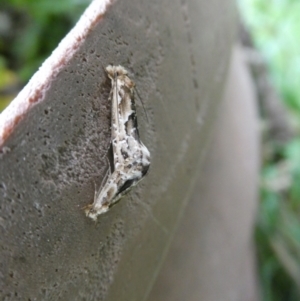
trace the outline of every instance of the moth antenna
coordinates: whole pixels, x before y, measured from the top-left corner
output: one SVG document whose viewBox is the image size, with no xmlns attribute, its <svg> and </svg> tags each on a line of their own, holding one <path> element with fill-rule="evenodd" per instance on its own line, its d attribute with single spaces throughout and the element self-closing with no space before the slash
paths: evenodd
<svg viewBox="0 0 300 301">
<path fill-rule="evenodd" d="M 94 184 L 94 188 L 95 192 L 94 193 L 94 201 L 96 199 L 97 195 L 97 189 L 95 180 L 93 180 Z"/>
<path fill-rule="evenodd" d="M 98 194 L 102 189 L 108 178 L 111 174 L 111 172 L 109 162 L 108 163 L 108 168 L 101 182 L 99 189 L 97 189 L 96 182 L 94 181 L 93 180 L 94 184 L 95 190 L 94 201 L 97 198 Z"/>
<path fill-rule="evenodd" d="M 142 105 L 146 118 L 148 123 L 149 123 L 149 120 L 148 115 L 143 102 L 141 97 L 140 96 L 140 95 L 136 87 L 134 87 L 134 89 Z"/>
</svg>

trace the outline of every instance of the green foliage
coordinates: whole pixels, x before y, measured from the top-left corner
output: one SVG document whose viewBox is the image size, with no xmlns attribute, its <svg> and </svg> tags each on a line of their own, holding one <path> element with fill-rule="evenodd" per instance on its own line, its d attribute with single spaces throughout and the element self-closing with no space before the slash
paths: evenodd
<svg viewBox="0 0 300 301">
<path fill-rule="evenodd" d="M 0 90 L 11 86 L 16 84 L 17 82 L 17 78 L 14 72 L 11 71 L 7 69 L 4 58 L 0 56 Z M 13 94 L 8 95 L 6 94 L 2 95 L 0 95 L 0 112 L 9 104 L 13 96 Z"/>
<path fill-rule="evenodd" d="M 273 81 L 289 113 L 295 136 L 291 141 L 279 148 L 268 138 L 263 147 L 271 150 L 272 155 L 264 159 L 261 175 L 261 198 L 258 221 L 256 232 L 256 240 L 263 299 L 265 301 L 293 301 L 300 300 L 300 158 L 300 14 L 300 1 L 292 0 L 240 0 L 239 3 L 243 17 L 250 30 L 255 44 L 264 56 L 268 64 Z"/>
<path fill-rule="evenodd" d="M 17 35 L 13 36 L 10 44 L 11 48 L 10 51 L 16 62 L 12 65 L 17 67 L 22 80 L 27 81 L 34 72 L 57 45 L 75 23 L 79 17 L 87 3 L 81 2 L 74 0 L 62 0 L 53 2 L 48 0 L 4 0 L 3 9 L 7 11 L 13 11 L 12 16 L 19 24 L 16 25 Z"/>
<path fill-rule="evenodd" d="M 252 32 L 256 45 L 262 52 L 270 67 L 272 76 L 275 84 L 281 93 L 285 102 L 288 106 L 299 118 L 300 106 L 300 91 L 299 87 L 300 69 L 300 45 L 299 41 L 300 31 L 300 19 L 299 15 L 300 9 L 300 1 L 290 0 L 273 0 L 269 1 L 259 0 L 240 0 L 239 4 L 244 17 Z"/>
</svg>

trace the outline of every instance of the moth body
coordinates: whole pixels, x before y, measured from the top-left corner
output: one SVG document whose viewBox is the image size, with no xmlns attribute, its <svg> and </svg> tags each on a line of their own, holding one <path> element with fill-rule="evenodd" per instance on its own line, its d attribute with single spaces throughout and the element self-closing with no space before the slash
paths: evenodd
<svg viewBox="0 0 300 301">
<path fill-rule="evenodd" d="M 97 220 L 97 216 L 106 212 L 115 204 L 119 201 L 121 197 L 125 194 L 145 176 L 150 166 L 150 153 L 146 146 L 141 141 L 139 135 L 134 97 L 134 82 L 128 76 L 127 70 L 121 66 L 114 66 L 110 65 L 106 67 L 106 71 L 111 81 L 111 90 L 109 99 L 112 103 L 111 124 L 111 141 L 113 153 L 113 170 L 103 186 L 100 190 L 95 192 L 94 202 L 85 208 L 85 214 L 94 220 Z"/>
</svg>

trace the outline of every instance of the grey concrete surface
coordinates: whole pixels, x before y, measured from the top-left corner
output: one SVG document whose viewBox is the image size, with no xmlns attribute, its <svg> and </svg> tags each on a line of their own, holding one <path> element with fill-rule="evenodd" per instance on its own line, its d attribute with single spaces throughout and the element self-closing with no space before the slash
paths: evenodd
<svg viewBox="0 0 300 301">
<path fill-rule="evenodd" d="M 61 300 L 65 301 L 88 300 L 143 300 L 153 284 L 163 257 L 169 246 L 175 227 L 188 199 L 209 138 L 223 90 L 235 28 L 235 10 L 233 1 L 215 0 L 210 1 L 200 0 L 183 1 L 163 0 L 126 0 L 113 2 L 104 13 L 96 16 L 89 11 L 86 19 L 92 19 L 81 35 L 76 35 L 77 27 L 59 47 L 15 101 L 0 117 L 0 124 L 6 126 L 1 137 L 2 144 L 0 182 L 0 300 Z M 152 153 L 152 163 L 148 177 L 116 206 L 94 223 L 84 215 L 82 207 L 92 202 L 94 193 L 94 180 L 99 186 L 107 170 L 107 152 L 110 140 L 110 104 L 107 100 L 110 86 L 103 69 L 109 63 L 120 64 L 128 69 L 146 108 L 149 120 L 148 122 L 137 99 L 141 139 Z M 23 115 L 12 115 L 17 111 L 23 109 Z M 58 52 L 61 58 L 56 62 Z M 49 75 L 45 80 L 43 74 Z"/>
<path fill-rule="evenodd" d="M 252 236 L 253 232 L 257 205 L 260 155 L 259 123 L 257 113 L 255 90 L 240 47 L 236 47 L 233 53 L 232 61 L 223 101 L 219 107 L 219 113 L 211 145 L 203 167 L 200 172 L 192 198 L 188 204 L 181 223 L 160 274 L 157 279 L 148 301 L 200 301 L 259 301 L 259 294 Z"/>
</svg>

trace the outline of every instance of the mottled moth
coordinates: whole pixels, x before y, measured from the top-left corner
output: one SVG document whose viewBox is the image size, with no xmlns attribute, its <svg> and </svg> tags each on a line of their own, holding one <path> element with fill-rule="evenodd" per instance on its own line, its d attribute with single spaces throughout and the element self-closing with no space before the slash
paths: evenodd
<svg viewBox="0 0 300 301">
<path fill-rule="evenodd" d="M 148 171 L 150 164 L 150 153 L 146 146 L 141 142 L 138 129 L 136 110 L 134 98 L 134 82 L 128 76 L 127 70 L 121 66 L 116 66 L 108 65 L 105 70 L 111 82 L 111 89 L 109 99 L 112 103 L 111 112 L 111 144 L 113 156 L 113 163 L 111 167 L 110 173 L 102 188 L 98 192 L 96 189 L 93 203 L 85 207 L 85 211 L 86 215 L 94 220 L 97 220 L 97 216 L 106 212 L 115 204 L 119 201 L 121 197 L 125 194 L 143 178 Z"/>
</svg>

